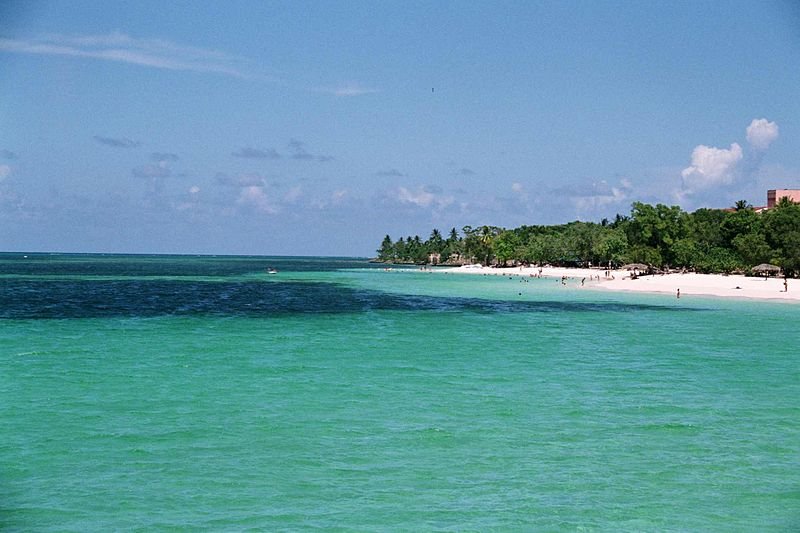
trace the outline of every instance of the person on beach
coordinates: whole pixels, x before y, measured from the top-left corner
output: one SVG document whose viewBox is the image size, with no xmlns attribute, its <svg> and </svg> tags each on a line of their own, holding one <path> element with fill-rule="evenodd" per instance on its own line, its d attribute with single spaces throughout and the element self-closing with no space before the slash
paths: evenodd
<svg viewBox="0 0 800 533">
<path fill-rule="evenodd" d="M 787 292 L 788 294 L 788 282 L 786 276 L 784 279 L 784 284 L 783 282 L 784 288 L 784 292 Z"/>
<path fill-rule="evenodd" d="M 680 288 L 678 288 L 677 291 L 677 299 L 680 299 Z"/>
</svg>

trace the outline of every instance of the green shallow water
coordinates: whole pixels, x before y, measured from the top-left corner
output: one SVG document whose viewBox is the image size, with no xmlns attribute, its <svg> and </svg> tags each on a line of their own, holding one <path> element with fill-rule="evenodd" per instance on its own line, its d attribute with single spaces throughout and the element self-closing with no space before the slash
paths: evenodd
<svg viewBox="0 0 800 533">
<path fill-rule="evenodd" d="M 17 257 L 0 257 L 2 302 L 0 337 L 0 529 L 7 531 L 209 530 L 334 530 L 747 531 L 797 531 L 800 527 L 800 363 L 798 356 L 800 307 L 786 304 L 614 294 L 561 287 L 556 281 L 388 272 L 345 260 L 256 258 L 102 257 L 82 256 L 78 272 L 74 256 L 45 256 L 27 270 Z M 280 267 L 278 276 L 263 274 L 265 263 Z"/>
</svg>

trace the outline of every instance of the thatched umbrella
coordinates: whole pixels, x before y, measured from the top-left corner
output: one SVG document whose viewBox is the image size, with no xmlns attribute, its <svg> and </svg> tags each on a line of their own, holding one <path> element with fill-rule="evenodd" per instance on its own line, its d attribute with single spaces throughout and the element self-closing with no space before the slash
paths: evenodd
<svg viewBox="0 0 800 533">
<path fill-rule="evenodd" d="M 649 265 L 644 264 L 640 263 L 631 263 L 633 264 L 628 264 L 621 267 L 624 270 L 633 271 L 631 270 L 646 271 L 650 268 Z"/>
<path fill-rule="evenodd" d="M 763 263 L 752 268 L 751 271 L 759 274 L 763 274 L 766 278 L 767 277 L 773 274 L 779 274 L 781 270 L 781 267 L 775 265 Z"/>
</svg>

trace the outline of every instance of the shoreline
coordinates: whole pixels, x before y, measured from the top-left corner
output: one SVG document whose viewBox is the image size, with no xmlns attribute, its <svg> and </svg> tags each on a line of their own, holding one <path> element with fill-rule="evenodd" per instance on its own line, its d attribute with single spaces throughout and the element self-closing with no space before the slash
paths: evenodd
<svg viewBox="0 0 800 533">
<path fill-rule="evenodd" d="M 765 278 L 736 275 L 681 273 L 642 275 L 635 279 L 631 279 L 631 272 L 623 270 L 609 270 L 594 268 L 529 267 L 509 267 L 499 268 L 470 266 L 435 269 L 435 272 L 451 274 L 512 276 L 554 278 L 566 278 L 563 283 L 572 288 L 660 294 L 668 294 L 678 298 L 678 291 L 681 298 L 693 296 L 705 296 L 800 303 L 800 280 L 788 279 L 788 292 L 784 292 L 784 279 L 776 277 Z"/>
</svg>

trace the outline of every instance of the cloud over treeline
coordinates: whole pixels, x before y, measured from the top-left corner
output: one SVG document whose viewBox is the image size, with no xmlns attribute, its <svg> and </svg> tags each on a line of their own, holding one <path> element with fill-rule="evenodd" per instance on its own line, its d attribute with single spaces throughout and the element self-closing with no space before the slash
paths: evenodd
<svg viewBox="0 0 800 533">
<path fill-rule="evenodd" d="M 779 137 L 779 130 L 778 125 L 774 122 L 767 121 L 766 119 L 754 119 L 747 128 L 746 133 L 748 143 L 755 149 L 761 151 L 765 151 L 770 145 L 774 141 Z"/>
<path fill-rule="evenodd" d="M 681 171 L 682 187 L 676 196 L 683 197 L 699 194 L 700 192 L 732 187 L 752 177 L 767 149 L 779 137 L 779 129 L 777 124 L 763 118 L 752 120 L 745 133 L 750 152 L 745 151 L 739 143 L 733 142 L 728 149 L 702 145 L 696 146 L 691 155 L 691 164 Z M 743 165 L 743 161 L 749 161 L 748 165 Z"/>
</svg>

